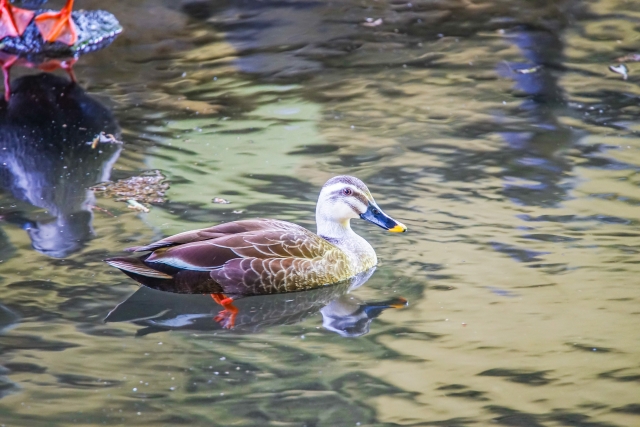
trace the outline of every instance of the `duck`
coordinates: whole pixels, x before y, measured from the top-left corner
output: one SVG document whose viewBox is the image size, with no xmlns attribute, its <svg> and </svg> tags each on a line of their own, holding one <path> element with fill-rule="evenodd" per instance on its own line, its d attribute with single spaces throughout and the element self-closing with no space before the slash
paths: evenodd
<svg viewBox="0 0 640 427">
<path fill-rule="evenodd" d="M 234 314 L 233 300 L 239 297 L 303 291 L 345 281 L 376 266 L 378 261 L 374 248 L 363 238 L 354 232 L 350 225 L 351 219 L 363 219 L 393 233 L 405 233 L 408 227 L 383 212 L 364 183 L 356 177 L 344 175 L 331 178 L 322 186 L 316 207 L 316 234 L 294 223 L 275 219 L 252 219 L 229 222 L 202 229 L 183 232 L 146 245 L 127 248 L 127 252 L 146 253 L 139 257 L 117 257 L 106 259 L 106 263 L 142 283 L 146 280 L 168 280 L 178 285 L 197 276 L 207 278 L 206 292 L 227 311 L 223 316 Z"/>
</svg>

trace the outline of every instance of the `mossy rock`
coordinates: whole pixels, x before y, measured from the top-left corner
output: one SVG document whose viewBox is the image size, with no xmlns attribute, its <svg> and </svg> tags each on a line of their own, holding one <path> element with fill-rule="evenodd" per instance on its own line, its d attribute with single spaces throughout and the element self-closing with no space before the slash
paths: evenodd
<svg viewBox="0 0 640 427">
<path fill-rule="evenodd" d="M 122 32 L 123 28 L 113 14 L 105 11 L 87 11 L 82 10 L 72 12 L 72 18 L 77 28 L 78 40 L 74 45 L 70 46 L 60 42 L 45 42 L 35 24 L 35 20 L 32 20 L 21 37 L 6 37 L 0 41 L 0 51 L 5 53 L 18 55 L 33 61 L 37 61 L 46 58 L 65 58 L 74 57 L 106 47 Z M 41 9 L 36 12 L 36 16 L 52 10 Z"/>
</svg>

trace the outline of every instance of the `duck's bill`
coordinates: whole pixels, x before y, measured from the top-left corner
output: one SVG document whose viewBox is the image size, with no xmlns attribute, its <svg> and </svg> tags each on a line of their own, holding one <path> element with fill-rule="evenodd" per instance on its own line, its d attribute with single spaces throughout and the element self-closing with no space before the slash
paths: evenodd
<svg viewBox="0 0 640 427">
<path fill-rule="evenodd" d="M 387 215 L 374 203 L 370 203 L 366 212 L 360 215 L 360 218 L 370 222 L 383 228 L 391 232 L 407 232 L 407 227 L 401 223 L 395 220 Z"/>
</svg>

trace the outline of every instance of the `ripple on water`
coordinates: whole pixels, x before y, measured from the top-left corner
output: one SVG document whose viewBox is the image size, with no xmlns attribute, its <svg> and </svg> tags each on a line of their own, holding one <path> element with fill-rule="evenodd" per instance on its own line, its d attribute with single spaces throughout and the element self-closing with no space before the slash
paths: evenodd
<svg viewBox="0 0 640 427">
<path fill-rule="evenodd" d="M 161 1 L 131 2 L 117 0 L 105 5 L 127 29 L 110 48 L 85 57 L 77 64 L 78 86 L 58 76 L 23 79 L 14 69 L 14 97 L 0 115 L 0 218 L 1 301 L 0 322 L 2 421 L 9 425 L 136 424 L 357 426 L 430 425 L 625 426 L 637 419 L 637 361 L 638 241 L 638 85 L 606 70 L 616 58 L 636 51 L 637 15 L 632 2 L 510 1 L 446 2 L 188 2 L 172 8 Z M 219 310 L 207 295 L 155 296 L 101 262 L 125 247 L 194 228 L 242 218 L 277 217 L 312 228 L 319 186 L 336 174 L 356 174 L 368 184 L 380 207 L 409 226 L 409 234 L 393 235 L 354 220 L 354 229 L 375 246 L 381 266 L 366 284 L 344 295 L 332 312 L 334 321 L 348 319 L 349 334 L 336 323 L 324 323 L 323 305 L 301 295 L 281 300 L 278 306 L 246 299 L 245 328 L 224 332 L 213 319 Z M 171 181 L 167 203 L 153 205 L 147 215 L 86 190 L 102 180 L 127 178 L 157 168 Z M 101 131 L 117 134 L 125 148 L 86 145 Z M 379 303 L 403 297 L 410 301 L 406 309 L 379 312 Z M 230 200 L 228 206 L 210 203 L 215 196 Z"/>
</svg>

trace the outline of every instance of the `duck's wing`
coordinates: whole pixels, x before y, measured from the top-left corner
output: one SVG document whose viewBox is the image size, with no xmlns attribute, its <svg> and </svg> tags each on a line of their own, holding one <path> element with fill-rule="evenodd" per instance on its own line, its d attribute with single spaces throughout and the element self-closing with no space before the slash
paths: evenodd
<svg viewBox="0 0 640 427">
<path fill-rule="evenodd" d="M 297 227 L 281 230 L 270 229 L 250 231 L 213 238 L 205 240 L 182 244 L 175 246 L 157 249 L 145 259 L 145 263 L 159 263 L 182 269 L 198 271 L 208 271 L 221 268 L 229 261 L 235 259 L 258 259 L 265 260 L 295 258 L 310 260 L 321 258 L 327 253 L 337 249 L 334 245 L 303 228 Z"/>
<path fill-rule="evenodd" d="M 184 232 L 162 239 L 147 245 L 128 248 L 124 251 L 133 252 L 153 251 L 162 248 L 215 239 L 226 236 L 260 230 L 271 229 L 279 229 L 302 228 L 294 224 L 279 220 L 265 219 L 253 219 L 249 220 L 243 220 L 220 224 L 212 227 Z"/>
<path fill-rule="evenodd" d="M 226 293 L 235 294 L 261 294 L 294 291 L 313 288 L 342 280 L 338 273 L 347 268 L 347 258 L 344 252 L 331 243 L 301 227 L 293 225 L 284 229 L 273 229 L 249 231 L 157 250 L 144 261 L 148 265 L 159 263 L 182 269 L 200 271 L 210 271 L 210 276 L 224 288 Z"/>
</svg>

